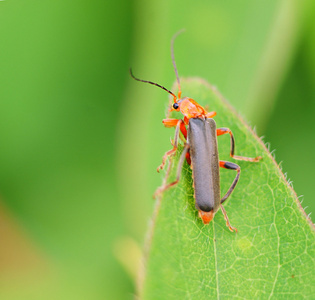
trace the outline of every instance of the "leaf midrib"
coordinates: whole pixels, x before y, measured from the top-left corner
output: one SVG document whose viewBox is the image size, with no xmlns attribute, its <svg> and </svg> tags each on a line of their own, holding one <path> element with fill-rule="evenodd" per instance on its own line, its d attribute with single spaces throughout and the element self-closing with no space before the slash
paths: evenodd
<svg viewBox="0 0 315 300">
<path fill-rule="evenodd" d="M 268 299 L 271 299 L 272 295 L 273 295 L 274 291 L 278 278 L 280 270 L 280 239 L 278 229 L 276 223 L 276 217 L 277 213 L 275 203 L 275 198 L 274 191 L 271 189 L 270 189 L 272 193 L 273 197 L 273 201 L 274 215 L 274 224 L 273 222 L 276 231 L 277 237 L 277 245 L 278 261 L 278 265 L 277 272 L 275 277 L 274 282 L 270 295 Z M 269 178 L 269 175 L 268 176 Z"/>
<path fill-rule="evenodd" d="M 217 256 L 216 252 L 217 252 L 216 246 L 215 231 L 215 225 L 214 227 L 215 222 L 214 221 L 212 222 L 213 228 L 214 250 L 215 264 L 216 274 L 216 278 L 217 294 L 217 299 L 219 300 L 219 286 L 218 269 L 217 260 Z"/>
</svg>

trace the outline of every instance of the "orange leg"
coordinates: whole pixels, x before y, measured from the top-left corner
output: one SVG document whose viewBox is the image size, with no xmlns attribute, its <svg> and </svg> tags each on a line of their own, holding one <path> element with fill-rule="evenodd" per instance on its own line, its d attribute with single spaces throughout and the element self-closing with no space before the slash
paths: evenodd
<svg viewBox="0 0 315 300">
<path fill-rule="evenodd" d="M 228 128 L 218 128 L 217 131 L 217 136 L 218 136 L 229 133 L 231 138 L 231 143 L 230 156 L 235 159 L 237 160 L 241 160 L 253 162 L 258 162 L 258 161 L 263 158 L 260 156 L 258 156 L 254 158 L 239 156 L 234 155 L 235 147 L 235 142 L 234 137 L 230 129 Z"/>
<path fill-rule="evenodd" d="M 228 227 L 231 232 L 234 232 L 235 230 L 236 234 L 238 230 L 236 229 L 238 228 L 232 227 L 230 223 L 226 212 L 223 206 L 224 205 L 220 205 L 221 210 L 224 216 L 226 222 L 226 226 Z"/>
<path fill-rule="evenodd" d="M 179 121 L 181 121 L 179 127 L 180 125 L 180 129 L 186 140 L 187 138 L 187 130 L 184 121 L 179 119 L 163 119 L 162 122 L 163 123 L 165 127 L 169 128 L 177 126 Z"/>
<path fill-rule="evenodd" d="M 186 159 L 187 163 L 191 166 L 191 162 L 190 153 L 189 150 L 186 154 Z"/>
<path fill-rule="evenodd" d="M 177 126 L 177 124 L 179 120 L 177 119 L 165 119 L 162 121 L 165 127 L 172 127 Z M 184 121 L 180 123 L 180 130 L 182 133 L 184 137 L 184 140 L 181 135 L 180 137 L 184 143 L 186 142 L 187 138 L 187 130 L 185 124 L 185 119 Z M 186 160 L 189 165 L 191 165 L 191 162 L 189 150 L 186 154 Z M 188 124 L 188 120 L 187 118 L 187 122 Z"/>
<path fill-rule="evenodd" d="M 216 116 L 216 112 L 214 111 L 210 112 L 209 111 L 206 115 L 207 118 L 214 118 L 212 117 Z"/>
<path fill-rule="evenodd" d="M 173 148 L 165 153 L 163 157 L 161 165 L 157 167 L 157 172 L 164 168 L 166 161 L 168 157 L 174 155 L 177 149 L 178 145 L 179 131 L 181 131 L 185 137 L 186 139 L 187 133 L 187 131 L 183 120 L 179 119 L 165 119 L 164 121 L 163 119 L 163 124 L 167 127 L 172 127 L 176 126 L 175 135 L 174 139 Z"/>
<path fill-rule="evenodd" d="M 163 192 L 171 187 L 175 185 L 179 182 L 182 169 L 184 162 L 190 146 L 187 142 L 185 145 L 182 153 L 179 160 L 177 169 L 176 180 L 170 183 L 166 184 L 164 184 L 155 191 L 154 198 L 155 198 L 161 194 Z M 169 169 L 168 172 L 170 171 Z"/>
</svg>

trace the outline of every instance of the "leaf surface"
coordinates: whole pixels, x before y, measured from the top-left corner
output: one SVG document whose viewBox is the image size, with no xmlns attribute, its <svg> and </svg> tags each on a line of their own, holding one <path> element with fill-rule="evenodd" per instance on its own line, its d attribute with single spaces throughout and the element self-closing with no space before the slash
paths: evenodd
<svg viewBox="0 0 315 300">
<path fill-rule="evenodd" d="M 251 157 L 262 156 L 263 160 L 258 163 L 235 161 L 241 168 L 240 180 L 232 194 L 224 205 L 232 225 L 238 229 L 238 233 L 232 233 L 226 226 L 224 218 L 219 209 L 210 225 L 204 225 L 198 216 L 193 195 L 191 169 L 185 161 L 179 184 L 163 193 L 157 200 L 155 212 L 148 240 L 143 284 L 140 292 L 143 299 L 292 299 L 311 298 L 315 293 L 314 266 L 314 228 L 302 209 L 295 193 L 287 181 L 270 153 L 262 142 L 226 102 L 214 87 L 201 80 L 202 79 L 182 79 L 181 83 L 183 95 L 194 98 L 198 103 L 209 106 L 208 111 L 216 110 L 218 116 L 214 117 L 218 127 L 229 127 L 235 136 L 236 146 L 236 154 Z M 218 136 L 219 159 L 233 161 L 229 156 L 230 140 L 228 135 Z M 221 195 L 225 194 L 237 173 L 233 171 L 220 169 Z M 174 180 L 181 149 L 174 158 L 168 182 Z"/>
</svg>

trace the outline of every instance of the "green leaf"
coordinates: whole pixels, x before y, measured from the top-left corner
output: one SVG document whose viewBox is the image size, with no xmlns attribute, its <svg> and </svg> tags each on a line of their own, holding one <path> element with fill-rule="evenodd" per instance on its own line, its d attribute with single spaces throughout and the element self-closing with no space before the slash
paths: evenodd
<svg viewBox="0 0 315 300">
<path fill-rule="evenodd" d="M 215 88 L 200 79 L 182 79 L 181 83 L 184 96 L 192 97 L 202 105 L 209 104 L 209 111 L 215 110 L 218 114 L 215 118 L 218 127 L 229 127 L 235 136 L 236 144 L 236 154 L 252 157 L 260 155 L 264 159 L 257 163 L 237 161 L 241 168 L 241 178 L 234 191 L 224 205 L 232 225 L 238 229 L 238 234 L 230 232 L 220 210 L 216 214 L 210 225 L 204 225 L 198 215 L 194 203 L 191 172 L 190 168 L 185 161 L 179 184 L 168 190 L 157 200 L 155 212 L 148 240 L 145 269 L 143 275 L 144 279 L 140 293 L 143 299 L 293 299 L 310 298 L 315 295 L 314 266 L 314 228 L 302 209 L 295 193 L 272 156 L 263 143 L 225 101 Z M 230 141 L 228 135 L 218 137 L 220 159 L 234 161 L 229 157 Z M 233 171 L 220 169 L 221 195 L 227 191 L 236 173 Z M 175 178 L 176 167 L 181 150 L 173 160 L 173 165 L 168 182 Z"/>
</svg>

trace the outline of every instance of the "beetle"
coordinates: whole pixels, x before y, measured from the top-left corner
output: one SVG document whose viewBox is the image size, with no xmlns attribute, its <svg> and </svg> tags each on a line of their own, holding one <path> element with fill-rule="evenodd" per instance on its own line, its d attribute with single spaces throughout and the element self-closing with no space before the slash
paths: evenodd
<svg viewBox="0 0 315 300">
<path fill-rule="evenodd" d="M 166 152 L 163 157 L 161 165 L 157 169 L 158 173 L 164 167 L 168 157 L 172 157 L 176 152 L 178 147 L 178 140 L 181 132 L 185 141 L 184 148 L 179 160 L 176 178 L 176 180 L 170 183 L 162 185 L 155 194 L 156 195 L 175 185 L 179 182 L 182 168 L 185 160 L 191 166 L 194 190 L 195 206 L 204 224 L 209 224 L 220 207 L 225 219 L 227 227 L 232 231 L 238 232 L 236 228 L 231 226 L 226 212 L 222 204 L 223 204 L 233 191 L 240 177 L 240 166 L 231 162 L 219 160 L 218 153 L 217 136 L 229 134 L 231 142 L 230 155 L 233 159 L 253 162 L 257 162 L 261 159 L 260 155 L 254 158 L 234 155 L 235 141 L 232 131 L 228 128 L 216 128 L 216 124 L 213 118 L 217 113 L 214 111 L 209 112 L 192 98 L 186 97 L 181 97 L 181 91 L 180 82 L 174 56 L 174 40 L 180 32 L 173 36 L 171 43 L 171 54 L 178 87 L 178 95 L 176 96 L 173 92 L 158 84 L 150 81 L 140 79 L 134 76 L 130 68 L 130 74 L 135 80 L 157 86 L 170 94 L 173 98 L 174 103 L 170 107 L 169 111 L 177 111 L 183 114 L 183 119 L 166 118 L 162 122 L 166 128 L 175 127 L 175 135 L 172 149 Z M 219 168 L 223 168 L 236 171 L 237 173 L 230 187 L 224 196 L 221 199 L 220 192 L 220 183 Z"/>
</svg>

